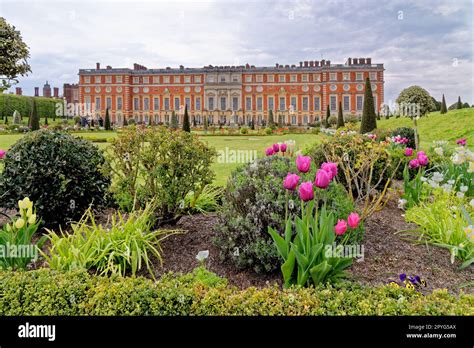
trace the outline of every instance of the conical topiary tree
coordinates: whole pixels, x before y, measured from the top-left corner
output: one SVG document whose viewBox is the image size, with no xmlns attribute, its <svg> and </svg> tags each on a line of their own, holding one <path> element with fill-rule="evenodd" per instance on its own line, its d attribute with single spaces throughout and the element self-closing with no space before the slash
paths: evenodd
<svg viewBox="0 0 474 348">
<path fill-rule="evenodd" d="M 329 105 L 327 105 L 326 114 L 326 116 L 324 122 L 324 126 L 325 128 L 329 128 L 330 126 L 329 122 L 330 114 L 330 109 Z"/>
<path fill-rule="evenodd" d="M 48 125 L 48 116 L 46 113 L 45 118 L 45 120 L 44 125 Z"/>
<path fill-rule="evenodd" d="M 337 125 L 336 127 L 339 128 L 344 127 L 344 121 L 342 108 L 342 104 L 343 103 L 339 102 L 339 108 L 338 112 Z"/>
<path fill-rule="evenodd" d="M 463 102 L 462 104 L 461 99 L 459 95 L 457 104 L 456 109 L 462 109 L 463 107 Z"/>
<path fill-rule="evenodd" d="M 441 105 L 440 114 L 444 114 L 447 113 L 447 108 L 444 94 L 443 93 Z"/>
<path fill-rule="evenodd" d="M 105 126 L 104 124 L 105 130 L 111 130 L 111 126 L 109 112 L 109 108 L 106 108 L 105 121 Z"/>
<path fill-rule="evenodd" d="M 4 122 L 6 124 L 10 123 L 9 122 L 8 119 L 8 115 L 5 115 Z"/>
<path fill-rule="evenodd" d="M 268 119 L 268 127 L 270 128 L 274 128 L 275 126 L 275 124 L 273 115 L 273 111 L 274 110 L 270 109 Z"/>
<path fill-rule="evenodd" d="M 183 123 L 182 130 L 186 132 L 191 132 L 189 117 L 187 109 L 187 105 L 186 103 L 184 112 Z"/>
<path fill-rule="evenodd" d="M 204 132 L 207 133 L 208 127 L 208 116 L 206 115 L 204 115 L 203 124 Z"/>
<path fill-rule="evenodd" d="M 32 111 L 31 112 L 29 122 L 29 127 L 30 127 L 32 131 L 38 130 L 40 129 L 40 125 L 39 118 L 37 111 L 36 101 L 33 99 Z"/>
<path fill-rule="evenodd" d="M 173 109 L 171 117 L 171 121 L 170 128 L 174 129 L 175 131 L 178 127 L 178 122 L 175 111 Z"/>
<path fill-rule="evenodd" d="M 368 133 L 372 131 L 377 128 L 376 121 L 376 117 L 372 92 L 370 81 L 367 76 L 365 86 L 365 92 L 363 110 L 360 129 L 360 134 Z"/>
<path fill-rule="evenodd" d="M 126 115 L 124 115 L 123 120 L 123 126 L 128 126 L 128 123 Z"/>
</svg>

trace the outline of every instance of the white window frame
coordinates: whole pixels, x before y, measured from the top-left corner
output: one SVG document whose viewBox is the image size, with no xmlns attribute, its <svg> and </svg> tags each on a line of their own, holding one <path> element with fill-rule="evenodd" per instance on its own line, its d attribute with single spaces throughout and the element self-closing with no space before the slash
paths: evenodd
<svg viewBox="0 0 474 348">
<path fill-rule="evenodd" d="M 143 84 L 148 84 L 149 82 L 149 77 L 148 76 L 144 76 L 143 79 Z"/>
<path fill-rule="evenodd" d="M 274 75 L 272 74 L 268 74 L 267 77 L 267 82 L 274 82 Z"/>
<path fill-rule="evenodd" d="M 356 81 L 363 81 L 363 73 L 361 72 L 356 72 Z"/>
<path fill-rule="evenodd" d="M 342 105 L 343 111 L 348 111 L 348 113 L 351 109 L 351 96 L 347 94 L 344 94 L 342 97 L 343 101 L 342 99 Z M 348 108 L 345 107 L 345 98 L 348 98 L 349 102 L 348 103 Z"/>
<path fill-rule="evenodd" d="M 116 83 L 123 83 L 123 78 L 120 74 L 119 76 L 116 76 Z"/>
<path fill-rule="evenodd" d="M 337 81 L 337 73 L 332 73 L 328 74 L 330 75 L 329 77 L 330 81 Z"/>
</svg>

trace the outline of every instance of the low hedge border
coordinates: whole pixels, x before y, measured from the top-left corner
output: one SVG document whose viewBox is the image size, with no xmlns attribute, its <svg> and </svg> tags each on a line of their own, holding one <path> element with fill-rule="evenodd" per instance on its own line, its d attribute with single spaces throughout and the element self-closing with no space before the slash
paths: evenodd
<svg viewBox="0 0 474 348">
<path fill-rule="evenodd" d="M 159 315 L 241 315 L 249 316 L 258 315 L 474 315 L 474 296 L 462 292 L 457 296 L 451 295 L 445 290 L 438 290 L 426 295 L 402 288 L 383 286 L 374 288 L 352 284 L 312 288 L 294 288 L 283 291 L 276 286 L 260 289 L 254 288 L 240 289 L 228 286 L 225 280 L 202 268 L 197 268 L 194 272 L 184 275 L 167 274 L 157 282 L 141 277 L 131 278 L 94 276 L 84 272 L 59 273 L 46 269 L 23 272 L 0 272 L 0 315 Z"/>
</svg>

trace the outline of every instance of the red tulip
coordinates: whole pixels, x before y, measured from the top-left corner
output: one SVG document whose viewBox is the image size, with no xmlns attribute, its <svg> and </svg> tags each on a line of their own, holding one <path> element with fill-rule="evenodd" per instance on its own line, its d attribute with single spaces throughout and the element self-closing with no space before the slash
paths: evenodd
<svg viewBox="0 0 474 348">
<path fill-rule="evenodd" d="M 273 144 L 272 146 L 274 153 L 278 153 L 280 149 L 280 148 L 279 144 Z"/>
<path fill-rule="evenodd" d="M 338 171 L 337 164 L 333 162 L 326 162 L 321 165 L 321 168 L 330 174 L 330 178 L 331 180 L 337 175 Z"/>
<path fill-rule="evenodd" d="M 298 155 L 297 159 L 296 160 L 296 164 L 297 168 L 300 172 L 305 173 L 309 171 L 310 170 L 311 160 L 309 156 L 304 156 Z"/>
<path fill-rule="evenodd" d="M 270 147 L 265 150 L 266 156 L 270 156 L 274 154 L 274 152 L 273 147 Z"/>
<path fill-rule="evenodd" d="M 315 185 L 320 188 L 324 189 L 328 187 L 331 180 L 330 176 L 331 174 L 326 171 L 322 169 L 319 169 L 317 172 L 315 180 Z"/>
<path fill-rule="evenodd" d="M 300 185 L 299 190 L 299 195 L 301 199 L 302 200 L 306 202 L 307 201 L 314 199 L 314 194 L 313 185 L 312 183 L 308 181 L 309 182 L 304 182 Z"/>
<path fill-rule="evenodd" d="M 413 159 L 409 161 L 409 168 L 412 169 L 416 168 L 420 166 L 419 160 L 417 159 Z"/>
<path fill-rule="evenodd" d="M 285 178 L 283 184 L 284 188 L 288 190 L 294 191 L 296 188 L 300 179 L 300 178 L 298 175 L 289 173 L 288 174 Z"/>
<path fill-rule="evenodd" d="M 354 212 L 350 214 L 349 215 L 347 219 L 348 225 L 352 228 L 356 228 L 358 225 L 360 221 L 360 218 L 358 214 Z"/>
<path fill-rule="evenodd" d="M 413 149 L 409 147 L 408 146 L 405 150 L 405 156 L 409 157 L 413 155 Z"/>
<path fill-rule="evenodd" d="M 335 233 L 338 235 L 343 235 L 347 230 L 347 224 L 345 220 L 338 220 L 337 224 L 335 226 Z"/>
<path fill-rule="evenodd" d="M 281 145 L 280 143 L 280 150 L 282 153 L 286 152 L 287 148 L 287 144 L 286 143 L 282 143 Z"/>
</svg>

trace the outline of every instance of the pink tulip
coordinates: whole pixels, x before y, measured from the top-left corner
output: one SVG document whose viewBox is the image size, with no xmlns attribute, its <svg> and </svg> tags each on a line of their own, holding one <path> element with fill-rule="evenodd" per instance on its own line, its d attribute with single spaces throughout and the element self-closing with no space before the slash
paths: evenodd
<svg viewBox="0 0 474 348">
<path fill-rule="evenodd" d="M 337 224 L 335 226 L 335 233 L 338 235 L 343 235 L 347 230 L 347 224 L 345 220 L 338 220 Z"/>
<path fill-rule="evenodd" d="M 457 140 L 456 143 L 457 144 L 462 146 L 466 146 L 467 140 L 466 138 L 461 138 Z"/>
<path fill-rule="evenodd" d="M 330 174 L 330 180 L 331 180 L 337 175 L 338 171 L 337 164 L 333 162 L 326 162 L 321 165 L 321 168 Z"/>
<path fill-rule="evenodd" d="M 314 194 L 313 185 L 310 181 L 301 183 L 300 187 L 299 188 L 299 195 L 301 199 L 302 200 L 306 202 L 307 201 L 314 199 Z"/>
<path fill-rule="evenodd" d="M 413 159 L 409 161 L 409 168 L 412 169 L 419 167 L 420 164 L 418 159 Z"/>
<path fill-rule="evenodd" d="M 274 152 L 273 147 L 270 147 L 265 150 L 266 156 L 270 156 L 274 154 Z"/>
<path fill-rule="evenodd" d="M 285 153 L 287 149 L 287 145 L 286 143 L 282 143 L 281 145 L 280 143 L 280 151 L 283 153 Z"/>
<path fill-rule="evenodd" d="M 426 166 L 427 165 L 429 161 L 427 156 L 425 155 L 420 155 L 422 156 L 418 156 L 418 159 L 417 157 L 419 164 L 419 165 L 424 166 Z"/>
<path fill-rule="evenodd" d="M 351 213 L 350 213 L 347 219 L 348 224 L 351 228 L 355 228 L 359 225 L 360 219 L 359 215 L 357 213 L 353 212 Z"/>
<path fill-rule="evenodd" d="M 307 173 L 310 169 L 311 161 L 310 157 L 298 155 L 297 159 L 296 160 L 296 165 L 298 170 L 303 173 Z"/>
<path fill-rule="evenodd" d="M 285 178 L 283 184 L 284 188 L 291 191 L 294 191 L 296 188 L 300 179 L 300 178 L 298 175 L 289 173 L 288 174 Z"/>
<path fill-rule="evenodd" d="M 273 144 L 272 146 L 274 153 L 278 153 L 280 151 L 280 147 L 279 144 Z"/>
<path fill-rule="evenodd" d="M 0 159 L 4 158 L 6 154 L 6 151 L 2 150 L 0 150 Z"/>
<path fill-rule="evenodd" d="M 409 157 L 413 155 L 413 149 L 409 147 L 408 146 L 405 150 L 405 156 Z"/>
<path fill-rule="evenodd" d="M 421 156 L 426 156 L 426 153 L 423 151 L 418 151 L 417 154 L 417 158 L 419 158 Z"/>
<path fill-rule="evenodd" d="M 315 185 L 319 188 L 320 188 L 324 189 L 328 187 L 331 180 L 330 173 L 323 169 L 319 169 L 316 174 L 315 181 Z"/>
</svg>

